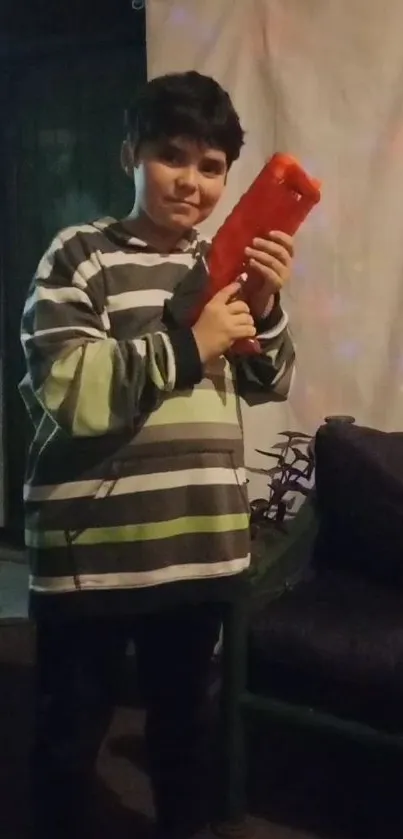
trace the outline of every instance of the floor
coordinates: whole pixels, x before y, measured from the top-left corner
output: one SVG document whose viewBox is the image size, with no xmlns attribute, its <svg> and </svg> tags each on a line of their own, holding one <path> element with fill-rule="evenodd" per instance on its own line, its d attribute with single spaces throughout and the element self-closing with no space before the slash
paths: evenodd
<svg viewBox="0 0 403 839">
<path fill-rule="evenodd" d="M 265 729 L 260 721 L 250 735 L 250 756 L 249 803 L 252 814 L 255 839 L 373 839 L 401 839 L 403 828 L 400 807 L 402 780 L 401 767 L 389 767 L 379 756 L 359 753 L 339 743 L 326 743 L 291 732 Z M 12 556 L 3 552 L 0 556 L 0 744 L 0 834 L 3 839 L 29 839 L 27 805 L 27 757 L 32 728 L 32 695 L 33 629 L 26 619 L 27 568 L 20 555 Z M 124 698 L 116 712 L 114 723 L 100 756 L 98 770 L 99 779 L 100 823 L 97 839 L 141 839 L 151 835 L 152 803 L 144 766 L 142 739 L 143 711 Z"/>
<path fill-rule="evenodd" d="M 122 744 L 132 737 L 134 743 L 142 723 L 142 715 L 140 711 L 133 715 L 129 709 L 121 708 L 117 713 L 111 735 L 100 757 L 99 766 L 100 777 L 106 784 L 113 801 L 114 795 L 122 806 L 122 812 L 140 812 L 140 821 L 152 819 L 152 804 L 146 776 L 142 770 L 138 768 L 134 771 L 134 756 L 122 753 Z M 27 619 L 27 604 L 28 570 L 22 552 L 2 547 L 0 551 L 0 634 L 2 625 L 10 627 L 17 621 Z M 12 817 L 12 813 L 3 808 L 3 817 L 0 816 L 0 833 L 3 839 L 24 839 L 28 832 L 24 818 L 20 819 L 21 814 L 25 809 L 21 801 L 12 796 L 11 804 L 14 800 L 17 824 Z M 314 839 L 313 834 L 292 830 L 286 827 L 271 825 L 263 819 L 256 819 L 252 822 L 255 839 Z M 3 649 L 3 654 L 0 658 L 0 665 L 6 663 L 10 664 L 13 657 L 11 646 L 4 655 L 4 645 L 0 645 Z M 30 664 L 30 649 L 23 656 L 23 663 Z M 0 789 L 0 798 L 10 803 L 10 796 L 2 795 Z M 3 708 L 3 719 L 8 716 Z M 14 777 L 18 788 L 18 778 Z M 25 790 L 25 782 L 21 785 Z M 114 833 L 115 839 L 119 837 Z"/>
</svg>

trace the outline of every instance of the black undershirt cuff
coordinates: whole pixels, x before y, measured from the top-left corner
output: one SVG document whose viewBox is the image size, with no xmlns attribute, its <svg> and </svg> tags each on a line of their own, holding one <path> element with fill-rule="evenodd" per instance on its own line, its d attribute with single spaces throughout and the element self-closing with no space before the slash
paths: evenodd
<svg viewBox="0 0 403 839">
<path fill-rule="evenodd" d="M 283 316 L 283 312 L 280 301 L 280 293 L 276 293 L 275 296 L 274 304 L 268 316 L 255 321 L 256 330 L 258 335 L 273 330 L 281 321 Z"/>
<path fill-rule="evenodd" d="M 197 345 L 190 327 L 180 327 L 179 328 L 170 330 L 167 333 L 171 343 L 175 357 L 176 371 L 176 378 L 175 389 L 187 389 L 200 382 L 203 376 L 203 369 Z"/>
</svg>

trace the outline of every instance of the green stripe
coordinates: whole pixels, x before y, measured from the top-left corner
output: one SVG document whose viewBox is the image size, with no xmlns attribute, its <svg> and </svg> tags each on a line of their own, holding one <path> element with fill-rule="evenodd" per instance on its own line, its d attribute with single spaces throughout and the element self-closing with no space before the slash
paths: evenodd
<svg viewBox="0 0 403 839">
<path fill-rule="evenodd" d="M 166 425 L 173 425 L 180 426 L 182 421 L 186 424 L 193 423 L 238 423 L 237 410 L 237 398 L 235 393 L 216 389 L 212 384 L 210 389 L 196 387 L 186 395 L 180 395 L 176 392 L 166 397 L 162 403 L 149 417 L 144 425 L 144 428 Z"/>
<path fill-rule="evenodd" d="M 56 414 L 66 396 L 68 390 L 75 375 L 76 370 L 82 354 L 82 347 L 77 347 L 66 356 L 54 362 L 50 372 L 43 385 L 39 390 L 38 394 L 46 409 L 52 414 Z"/>
<path fill-rule="evenodd" d="M 135 542 L 169 538 L 187 534 L 229 532 L 246 530 L 249 526 L 249 515 L 245 513 L 207 516 L 186 516 L 164 522 L 101 528 L 90 528 L 80 532 L 74 540 L 74 545 L 93 545 L 98 544 Z M 40 532 L 27 529 L 25 534 L 27 547 L 38 548 L 65 547 L 67 543 L 65 531 L 50 531 Z"/>
<path fill-rule="evenodd" d="M 103 434 L 110 430 L 113 424 L 110 410 L 114 367 L 114 360 L 116 345 L 114 341 L 106 340 L 86 344 L 84 351 L 84 357 L 80 375 L 77 400 L 75 408 L 72 432 L 74 436 L 83 436 Z"/>
<path fill-rule="evenodd" d="M 51 414 L 56 416 L 60 410 L 69 412 L 68 422 L 74 436 L 89 436 L 107 433 L 111 427 L 110 403 L 115 345 L 115 341 L 105 340 L 103 341 L 89 342 L 83 346 L 78 347 L 66 356 L 54 362 L 50 373 L 39 393 L 44 405 Z M 70 395 L 71 404 L 63 406 L 64 400 Z"/>
</svg>

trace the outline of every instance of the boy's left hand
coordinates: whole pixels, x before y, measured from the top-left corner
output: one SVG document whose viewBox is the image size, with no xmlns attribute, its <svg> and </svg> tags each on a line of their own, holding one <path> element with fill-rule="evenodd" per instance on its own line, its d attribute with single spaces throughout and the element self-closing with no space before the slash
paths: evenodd
<svg viewBox="0 0 403 839">
<path fill-rule="evenodd" d="M 258 319 L 268 315 L 274 303 L 274 295 L 279 292 L 290 277 L 294 251 L 293 238 L 284 232 L 278 231 L 272 231 L 264 238 L 257 238 L 253 240 L 252 247 L 246 248 L 245 252 L 246 260 L 246 270 L 251 279 L 261 280 L 257 288 L 248 300 L 253 318 Z"/>
</svg>

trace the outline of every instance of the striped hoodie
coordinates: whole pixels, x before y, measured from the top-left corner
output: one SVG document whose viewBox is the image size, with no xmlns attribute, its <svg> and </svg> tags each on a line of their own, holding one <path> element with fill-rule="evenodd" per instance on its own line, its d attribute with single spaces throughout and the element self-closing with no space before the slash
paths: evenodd
<svg viewBox="0 0 403 839">
<path fill-rule="evenodd" d="M 165 325 L 164 311 L 196 271 L 200 272 L 208 245 L 195 230 L 174 251 L 163 255 L 132 235 L 126 221 L 106 220 L 61 230 L 40 262 L 28 294 L 22 320 L 22 342 L 28 371 L 19 388 L 35 429 L 29 452 L 24 490 L 26 517 L 26 543 L 29 551 L 31 601 L 37 609 L 45 602 L 87 601 L 82 593 L 131 592 L 170 583 L 228 577 L 239 574 L 250 565 L 249 512 L 244 466 L 240 398 L 244 397 L 249 404 L 287 397 L 295 356 L 285 317 L 278 303 L 267 321 L 257 325 L 263 349 L 262 357 L 230 363 L 224 356 L 202 369 L 192 332 L 187 326 Z"/>
</svg>

